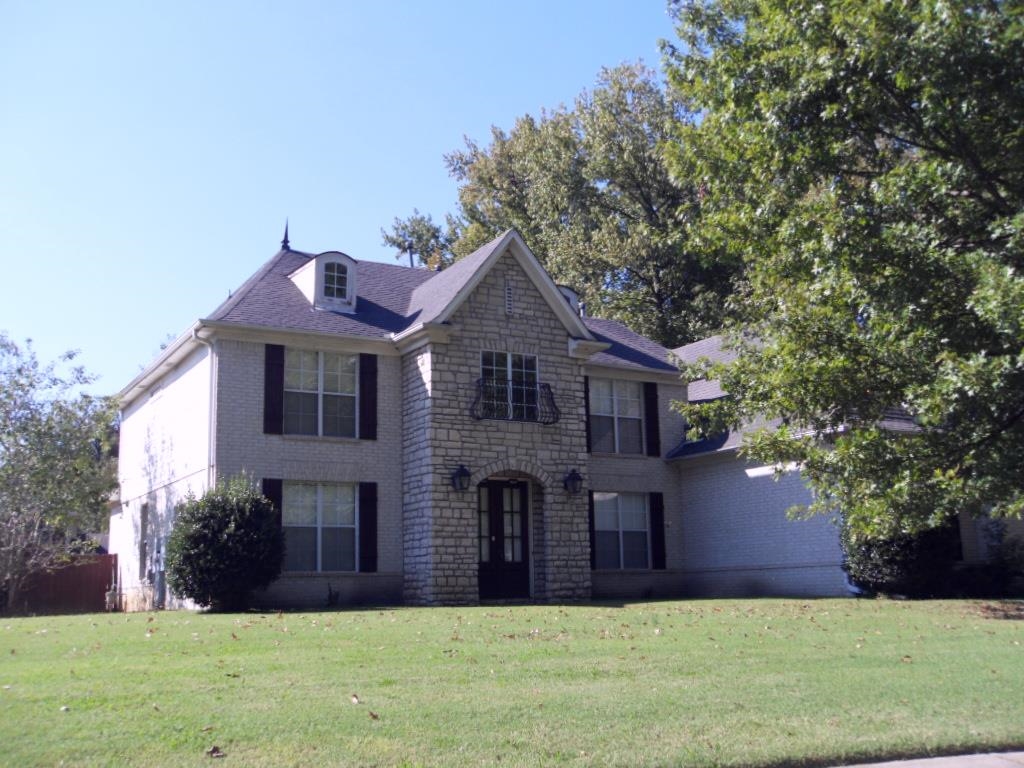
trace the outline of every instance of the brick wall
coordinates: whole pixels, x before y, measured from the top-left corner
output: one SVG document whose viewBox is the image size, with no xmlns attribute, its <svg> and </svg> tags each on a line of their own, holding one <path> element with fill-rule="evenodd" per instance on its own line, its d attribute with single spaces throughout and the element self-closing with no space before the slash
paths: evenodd
<svg viewBox="0 0 1024 768">
<path fill-rule="evenodd" d="M 745 471 L 753 466 L 730 453 L 675 462 L 680 476 L 682 563 L 688 593 L 696 595 L 781 595 L 838 596 L 847 595 L 837 528 L 832 520 L 821 517 L 804 520 L 790 520 L 785 513 L 791 505 L 809 502 L 809 492 L 796 473 L 789 473 L 776 482 L 772 476 L 749 477 Z"/>
<path fill-rule="evenodd" d="M 394 602 L 396 580 L 400 581 L 403 565 L 402 526 L 402 406 L 400 360 L 396 355 L 378 355 L 378 440 L 368 440 L 263 434 L 264 368 L 264 344 L 223 338 L 217 342 L 218 362 L 217 434 L 216 469 L 223 478 L 244 471 L 257 479 L 268 477 L 294 481 L 348 483 L 376 482 L 378 486 L 378 574 L 331 574 L 332 590 L 359 602 Z M 302 605 L 304 594 L 308 605 L 325 605 L 328 581 L 318 577 L 285 574 L 267 591 L 267 599 L 279 599 L 281 605 Z M 323 340 L 298 340 L 294 346 L 306 349 L 322 349 Z M 343 341 L 332 341 L 332 351 L 345 351 Z"/>
</svg>

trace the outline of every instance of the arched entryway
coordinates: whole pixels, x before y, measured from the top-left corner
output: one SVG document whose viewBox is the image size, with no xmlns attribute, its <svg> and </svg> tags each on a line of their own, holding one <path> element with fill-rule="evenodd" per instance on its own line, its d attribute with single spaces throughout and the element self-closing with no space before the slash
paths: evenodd
<svg viewBox="0 0 1024 768">
<path fill-rule="evenodd" d="M 529 462 L 518 461 L 510 463 L 496 462 L 481 469 L 473 479 L 476 492 L 478 581 L 480 600 L 522 600 L 536 598 L 543 590 L 543 581 L 537 567 L 544 561 L 543 512 L 546 483 L 551 481 L 546 472 Z"/>
<path fill-rule="evenodd" d="M 478 538 L 478 572 L 479 596 L 481 600 L 510 599 L 528 599 L 531 595 L 530 484 L 528 480 L 517 478 L 491 478 L 480 483 L 477 488 Z"/>
</svg>

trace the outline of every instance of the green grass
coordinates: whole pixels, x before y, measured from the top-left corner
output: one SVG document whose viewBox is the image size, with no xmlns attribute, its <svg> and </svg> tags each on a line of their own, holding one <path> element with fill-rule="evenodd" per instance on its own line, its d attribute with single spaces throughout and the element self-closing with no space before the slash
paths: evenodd
<svg viewBox="0 0 1024 768">
<path fill-rule="evenodd" d="M 216 744 L 226 755 L 223 765 L 580 765 L 734 766 L 825 765 L 873 759 L 1024 747 L 1024 605 L 1019 603 L 759 600 L 667 602 L 563 607 L 530 606 L 218 615 L 181 613 L 0 619 L 0 765 L 209 765 L 206 750 Z"/>
</svg>

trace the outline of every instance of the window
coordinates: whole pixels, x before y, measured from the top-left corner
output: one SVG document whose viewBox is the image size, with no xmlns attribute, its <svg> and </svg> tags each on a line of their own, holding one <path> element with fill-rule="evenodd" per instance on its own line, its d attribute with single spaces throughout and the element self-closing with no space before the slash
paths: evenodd
<svg viewBox="0 0 1024 768">
<path fill-rule="evenodd" d="M 645 569 L 650 567 L 649 520 L 647 498 L 646 494 L 628 493 L 611 493 L 595 492 L 593 496 L 595 545 L 594 564 L 596 569 Z"/>
<path fill-rule="evenodd" d="M 482 418 L 522 421 L 538 421 L 538 393 L 537 360 L 536 356 L 499 352 L 483 352 L 481 360 L 482 388 Z"/>
<path fill-rule="evenodd" d="M 357 571 L 357 494 L 355 484 L 320 484 L 284 482 L 282 488 L 282 523 L 285 535 L 286 552 L 283 570 L 288 571 Z"/>
<path fill-rule="evenodd" d="M 591 379 L 589 383 L 591 447 L 594 452 L 630 454 L 644 454 L 643 425 L 643 384 L 639 382 L 607 379 Z"/>
<path fill-rule="evenodd" d="M 348 272 L 347 267 L 343 264 L 335 262 L 329 262 L 324 265 L 324 297 L 332 299 L 347 300 L 348 296 Z"/>
<path fill-rule="evenodd" d="M 319 352 L 286 348 L 284 358 L 283 432 L 287 434 L 298 434 L 345 437 L 357 437 L 356 411 L 357 407 L 358 356 L 325 352 Z"/>
</svg>

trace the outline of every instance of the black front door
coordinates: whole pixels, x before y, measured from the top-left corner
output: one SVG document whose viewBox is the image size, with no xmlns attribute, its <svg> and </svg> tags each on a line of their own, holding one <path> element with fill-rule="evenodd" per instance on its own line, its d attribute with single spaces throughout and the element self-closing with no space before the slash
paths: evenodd
<svg viewBox="0 0 1024 768">
<path fill-rule="evenodd" d="M 529 598 L 528 519 L 528 483 L 520 481 L 487 481 L 478 486 L 479 595 L 483 599 Z"/>
</svg>

